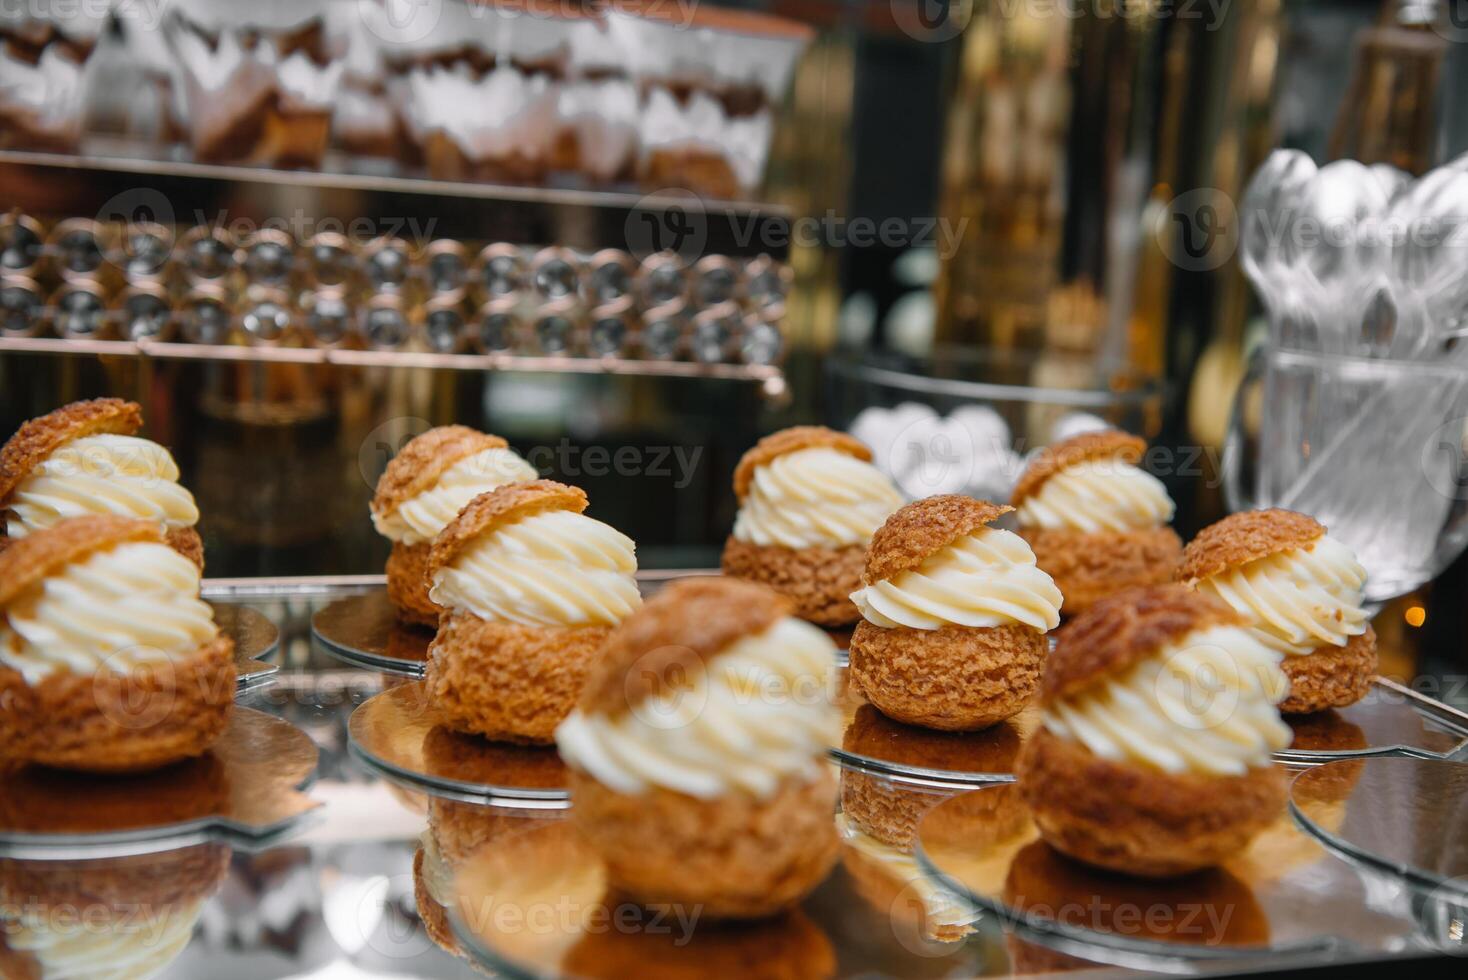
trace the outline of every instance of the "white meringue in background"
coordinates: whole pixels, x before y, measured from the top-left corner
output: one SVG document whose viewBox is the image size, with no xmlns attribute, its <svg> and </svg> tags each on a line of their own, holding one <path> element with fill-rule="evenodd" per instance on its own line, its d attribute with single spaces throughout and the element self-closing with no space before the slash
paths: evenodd
<svg viewBox="0 0 1468 980">
<path fill-rule="evenodd" d="M 1076 411 L 1065 414 L 1055 421 L 1051 429 L 1050 438 L 1052 443 L 1062 441 L 1088 432 L 1108 430 L 1116 427 L 1095 415 L 1084 412 Z"/>
<path fill-rule="evenodd" d="M 657 85 L 648 91 L 642 112 L 641 135 L 644 155 L 660 150 L 703 149 L 726 159 L 739 185 L 746 189 L 756 187 L 762 179 L 773 130 L 773 120 L 768 109 L 762 109 L 749 116 L 729 117 L 720 101 L 704 92 L 695 91 L 685 103 L 680 103 L 668 89 Z"/>
<path fill-rule="evenodd" d="M 635 86 L 623 77 L 566 82 L 560 88 L 557 100 L 557 116 L 562 126 L 576 133 L 580 168 L 598 179 L 606 180 L 614 178 L 624 170 L 636 151 L 639 113 L 638 96 Z"/>
<path fill-rule="evenodd" d="M 546 157 L 554 137 L 557 86 L 544 74 L 528 75 L 508 65 L 500 66 L 476 80 L 462 63 L 451 70 L 442 68 L 416 69 L 409 74 L 406 116 L 418 140 L 439 129 L 451 138 L 471 161 L 497 160 L 517 152 L 534 159 Z"/>
<path fill-rule="evenodd" d="M 850 433 L 873 450 L 874 464 L 897 484 L 910 500 L 943 493 L 959 493 L 994 501 L 1006 501 L 1022 468 L 1022 458 L 1010 448 L 1011 432 L 999 413 L 987 405 L 965 405 L 942 418 L 928 405 L 906 401 L 892 409 L 872 407 L 863 410 L 850 425 Z"/>
</svg>

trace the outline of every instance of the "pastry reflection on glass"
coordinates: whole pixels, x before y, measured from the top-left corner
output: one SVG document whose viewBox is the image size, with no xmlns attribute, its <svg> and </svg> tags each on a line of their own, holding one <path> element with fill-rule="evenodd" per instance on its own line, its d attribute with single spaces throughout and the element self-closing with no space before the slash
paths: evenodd
<svg viewBox="0 0 1468 980">
<path fill-rule="evenodd" d="M 728 578 L 685 579 L 668 585 L 610 635 L 575 710 L 556 732 L 557 745 L 571 770 L 572 819 L 606 863 L 612 886 L 637 901 L 699 908 L 709 918 L 756 918 L 793 906 L 824 879 L 836 859 L 837 843 L 831 815 L 837 791 L 824 754 L 839 735 L 842 719 L 829 694 L 836 649 L 823 631 L 790 615 L 789 601 L 763 586 Z"/>
<path fill-rule="evenodd" d="M 804 426 L 783 430 L 762 439 L 740 459 L 734 475 L 734 489 L 740 505 L 734 528 L 723 549 L 722 570 L 727 575 L 761 583 L 790 598 L 799 617 L 823 626 L 841 626 L 857 622 L 859 614 L 849 597 L 860 586 L 866 546 L 881 523 L 902 504 L 902 497 L 890 480 L 871 463 L 871 450 L 851 436 L 820 427 Z"/>
<path fill-rule="evenodd" d="M 423 758 L 427 769 L 435 775 L 467 783 L 490 786 L 509 786 L 527 789 L 563 789 L 567 779 L 566 766 L 552 746 L 530 746 L 487 741 L 477 736 L 464 734 L 436 724 L 424 737 L 422 745 Z"/>
<path fill-rule="evenodd" d="M 178 483 L 180 469 L 166 448 L 136 435 L 144 422 L 139 405 L 111 397 L 73 403 L 24 424 L 0 450 L 0 514 L 5 518 L 0 533 L 0 546 L 71 517 L 102 514 L 146 520 L 160 525 L 168 544 L 202 568 L 204 563 L 203 546 L 195 527 L 200 515 L 192 495 Z"/>
<path fill-rule="evenodd" d="M 448 727 L 496 740 L 527 744 L 550 744 L 555 727 L 571 711 L 588 671 L 610 629 L 640 605 L 634 542 L 621 532 L 584 514 L 588 501 L 583 490 L 550 481 L 540 480 L 503 487 L 473 499 L 434 541 L 429 562 L 432 601 L 445 610 L 429 654 L 424 680 L 432 703 Z"/>
<path fill-rule="evenodd" d="M 1034 841 L 1014 855 L 1002 892 L 1005 905 L 1028 920 L 1050 920 L 1063 929 L 1107 933 L 1126 939 L 1210 947 L 1259 947 L 1269 944 L 1270 932 L 1267 916 L 1249 886 L 1230 871 L 1215 867 L 1170 880 L 1144 880 L 1109 874 L 1070 859 L 1043 841 Z"/>
<path fill-rule="evenodd" d="M 1176 585 L 1131 590 L 1102 599 L 1061 630 L 1047 664 L 1041 692 L 1042 726 L 1022 748 L 1016 767 L 1017 782 L 1043 837 L 1059 851 L 1104 868 L 1153 878 L 1177 875 L 1220 863 L 1233 856 L 1283 811 L 1286 788 L 1283 773 L 1272 762 L 1272 753 L 1288 745 L 1291 734 L 1275 707 L 1287 690 L 1277 653 L 1262 645 L 1224 603 Z"/>
<path fill-rule="evenodd" d="M 433 539 L 475 497 L 505 484 L 534 480 L 538 473 L 501 438 L 458 425 L 435 427 L 409 441 L 388 464 L 378 482 L 370 508 L 376 531 L 393 542 L 386 568 L 388 595 L 404 620 L 435 626 L 441 609 L 429 598 L 428 561 Z"/>
<path fill-rule="evenodd" d="M 1203 529 L 1185 550 L 1177 579 L 1226 603 L 1247 621 L 1254 638 L 1283 656 L 1283 670 L 1290 682 L 1290 693 L 1279 709 L 1286 714 L 1302 714 L 1355 704 L 1370 690 L 1377 668 L 1376 638 L 1363 603 L 1366 571 L 1349 547 L 1326 534 L 1327 528 L 1304 514 L 1278 509 L 1239 512 Z"/>
<path fill-rule="evenodd" d="M 1332 709 L 1304 715 L 1291 715 L 1285 719 L 1293 731 L 1292 750 L 1344 753 L 1367 750 L 1369 742 L 1363 729 Z M 1346 757 L 1329 765 L 1312 767 L 1293 781 L 1291 793 L 1297 804 L 1303 800 L 1316 800 L 1327 803 L 1340 802 L 1347 798 L 1363 772 L 1366 759 Z"/>
<path fill-rule="evenodd" d="M 1115 430 L 1084 433 L 1046 447 L 1029 462 L 1011 494 L 1020 527 L 1019 533 L 1032 546 L 1040 567 L 1053 576 L 1065 598 L 1064 611 L 1068 617 L 1080 613 L 1103 597 L 1128 588 L 1170 582 L 1182 551 L 1181 541 L 1169 526 L 1175 507 L 1162 483 L 1138 466 L 1147 447 L 1143 439 Z"/>
<path fill-rule="evenodd" d="M 835 975 L 836 957 L 829 938 L 802 910 L 793 909 L 753 921 L 721 921 L 697 905 L 643 906 L 609 885 L 605 867 L 572 821 L 539 821 L 524 832 L 498 838 L 458 864 L 451 889 L 458 921 L 499 958 L 521 967 L 527 975 L 591 978 L 687 978 L 717 976 L 765 978 L 825 978 Z"/>
<path fill-rule="evenodd" d="M 464 955 L 449 922 L 449 913 L 458 903 L 454 882 L 455 872 L 483 848 L 522 833 L 570 833 L 566 827 L 556 828 L 564 819 L 553 811 L 531 811 L 464 803 L 431 796 L 428 807 L 428 825 L 414 859 L 413 870 L 415 899 L 419 915 L 430 938 L 444 950 L 454 955 Z"/>
<path fill-rule="evenodd" d="M 138 772 L 202 754 L 216 741 L 229 719 L 237 683 L 232 641 L 217 630 L 211 607 L 199 599 L 200 567 L 167 545 L 159 523 L 113 516 L 74 517 L 11 542 L 0 557 L 0 759 L 92 772 Z"/>
<path fill-rule="evenodd" d="M 956 942 L 972 931 L 972 923 L 977 916 L 965 904 L 921 868 L 911 848 L 893 846 L 864 832 L 844 813 L 836 817 L 838 833 L 842 842 L 841 863 L 852 879 L 854 889 L 879 913 L 889 916 L 894 928 L 905 928 L 924 938 L 944 942 Z"/>
<path fill-rule="evenodd" d="M 862 617 L 849 644 L 851 684 L 887 716 L 909 724 L 950 731 L 972 731 L 988 727 L 1021 712 L 1036 692 L 1047 651 L 1046 632 L 1059 624 L 1062 595 L 1049 575 L 1040 569 L 1028 544 L 1015 533 L 988 525 L 1010 509 L 960 495 L 937 495 L 911 503 L 892 514 L 871 538 L 860 587 L 851 596 Z"/>
<path fill-rule="evenodd" d="M 850 719 L 841 745 L 845 753 L 911 768 L 966 773 L 1010 774 L 1022 743 L 1020 728 L 1007 722 L 978 733 L 947 733 L 907 726 L 891 720 L 870 705 L 861 705 Z M 841 775 L 841 800 L 844 813 L 865 833 L 882 842 L 899 847 L 909 847 L 924 816 L 950 795 L 894 778 L 843 768 Z M 973 797 L 973 823 L 964 833 L 986 838 L 1001 838 L 1027 821 L 1024 809 L 1009 783 L 1005 792 Z"/>
<path fill-rule="evenodd" d="M 189 943 L 205 904 L 228 874 L 230 850 L 218 844 L 205 844 L 161 854 L 77 861 L 40 861 L 0 859 L 0 976 L 36 980 L 52 978 L 154 977 L 163 973 Z"/>
<path fill-rule="evenodd" d="M 86 835 L 186 823 L 221 813 L 230 799 L 230 780 L 226 765 L 213 752 L 149 772 L 107 777 L 32 766 L 0 780 L 0 827 L 9 832 Z M 78 799 L 86 799 L 87 806 L 77 806 Z"/>
</svg>

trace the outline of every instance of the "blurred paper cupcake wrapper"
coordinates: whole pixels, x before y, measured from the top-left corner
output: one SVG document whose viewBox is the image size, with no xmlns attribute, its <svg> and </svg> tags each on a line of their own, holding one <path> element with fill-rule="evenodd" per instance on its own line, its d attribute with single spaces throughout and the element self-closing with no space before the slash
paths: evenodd
<svg viewBox="0 0 1468 980">
<path fill-rule="evenodd" d="M 299 21 L 287 19 L 253 21 L 254 6 L 233 12 L 215 11 L 211 3 L 190 14 L 206 14 L 208 18 L 195 22 L 176 14 L 168 23 L 168 38 L 180 66 L 188 108 L 191 145 L 197 159 L 208 161 L 241 161 L 284 166 L 318 166 L 326 149 L 332 113 L 345 69 L 344 61 L 327 57 L 319 12 L 310 4 L 301 4 L 302 12 L 311 15 Z"/>
<path fill-rule="evenodd" d="M 33 11 L 6 9 L 0 17 L 0 145 L 68 153 L 77 149 L 82 134 L 88 79 L 88 66 L 106 15 L 83 5 L 67 5 L 53 17 L 33 15 L 46 9 L 45 4 Z"/>
</svg>

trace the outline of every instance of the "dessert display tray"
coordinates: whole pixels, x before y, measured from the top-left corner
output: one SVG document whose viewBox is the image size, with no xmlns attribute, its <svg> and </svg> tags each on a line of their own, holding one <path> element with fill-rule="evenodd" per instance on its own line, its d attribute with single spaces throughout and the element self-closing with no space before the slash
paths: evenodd
<svg viewBox="0 0 1468 980">
<path fill-rule="evenodd" d="M 932 731 L 892 721 L 866 702 L 843 681 L 840 686 L 847 721 L 841 744 L 830 753 L 840 765 L 916 785 L 956 789 L 1013 781 L 1013 764 L 1022 742 L 1039 726 L 1038 713 L 1032 709 L 989 729 L 970 733 Z M 1380 677 L 1364 701 L 1344 709 L 1287 718 L 1296 733 L 1293 746 L 1275 754 L 1279 761 L 1291 766 L 1312 766 L 1340 759 L 1392 756 L 1440 759 L 1468 756 L 1468 715 Z"/>
<path fill-rule="evenodd" d="M 1352 865 L 1332 855 L 1284 814 L 1227 865 L 1172 879 L 1141 879 L 1096 870 L 1064 856 L 1041 840 L 1017 792 L 994 804 L 979 794 L 1006 793 L 1007 787 L 995 786 L 955 796 L 928 811 L 919 827 L 918 862 L 976 909 L 993 913 L 1020 937 L 1062 952 L 1125 967 L 1172 972 L 1212 969 L 1247 969 L 1251 963 L 1363 957 L 1429 945 L 1410 919 L 1385 909 Z M 1329 792 L 1308 804 L 1328 813 L 1338 802 Z"/>
<path fill-rule="evenodd" d="M 222 633 L 233 638 L 239 692 L 251 691 L 270 680 L 280 669 L 277 664 L 261 662 L 262 658 L 270 656 L 279 649 L 279 630 L 267 617 L 251 607 L 229 603 L 210 601 L 215 621 Z"/>
<path fill-rule="evenodd" d="M 1312 764 L 1341 758 L 1401 755 L 1429 759 L 1443 759 L 1468 752 L 1468 713 L 1418 693 L 1387 678 L 1377 677 L 1368 695 L 1355 705 L 1307 716 L 1286 717 L 1295 731 L 1294 744 L 1275 755 L 1281 761 L 1299 764 Z"/>
<path fill-rule="evenodd" d="M 1398 757 L 1335 761 L 1300 773 L 1291 787 L 1291 809 L 1301 826 L 1335 852 L 1366 867 L 1404 878 L 1416 886 L 1431 891 L 1435 900 L 1456 905 L 1460 914 L 1468 907 L 1468 763 Z M 1314 804 L 1327 794 L 1337 801 L 1333 807 L 1323 810 Z"/>
<path fill-rule="evenodd" d="M 554 748 L 511 745 L 457 733 L 440 724 L 421 681 L 396 684 L 357 707 L 347 723 L 352 754 L 378 773 L 409 788 L 452 799 L 527 808 L 564 808 L 568 800 L 565 768 Z"/>
<path fill-rule="evenodd" d="M 410 678 L 417 678 L 423 675 L 428 646 L 435 632 L 429 627 L 398 622 L 384 588 L 375 588 L 339 599 L 318 610 L 312 617 L 312 635 L 324 650 L 336 658 L 353 665 Z M 651 594 L 663 584 L 677 578 L 718 574 L 713 570 L 650 570 L 638 572 L 637 579 L 644 596 Z"/>
<path fill-rule="evenodd" d="M 696 907 L 664 906 L 645 909 L 609 894 L 602 864 L 567 820 L 541 821 L 517 832 L 504 830 L 453 869 L 450 921 L 459 944 L 470 957 L 497 975 L 592 980 L 636 976 L 649 978 L 746 976 L 847 978 L 880 975 L 897 977 L 985 975 L 991 971 L 986 947 L 968 921 L 930 931 L 912 911 L 913 890 L 900 874 L 873 867 L 868 857 L 846 846 L 828 878 L 799 906 L 779 916 L 757 922 L 703 922 Z M 503 914 L 506 909 L 524 911 L 525 919 Z"/>
<path fill-rule="evenodd" d="M 104 776 L 31 767 L 0 776 L 0 856 L 66 858 L 159 852 L 213 840 L 246 850 L 269 847 L 293 831 L 305 816 L 320 805 L 302 792 L 317 770 L 317 748 L 308 735 L 291 723 L 256 710 L 237 706 L 215 747 L 203 756 L 147 773 Z"/>
</svg>

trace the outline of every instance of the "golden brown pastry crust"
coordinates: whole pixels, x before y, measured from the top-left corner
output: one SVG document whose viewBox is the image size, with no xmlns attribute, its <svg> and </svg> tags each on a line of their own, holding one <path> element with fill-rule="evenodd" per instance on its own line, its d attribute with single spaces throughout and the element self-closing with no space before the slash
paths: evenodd
<svg viewBox="0 0 1468 980">
<path fill-rule="evenodd" d="M 734 474 L 734 488 L 737 498 L 742 502 L 747 495 L 756 469 L 769 463 L 780 456 L 805 449 L 819 447 L 830 448 L 868 462 L 872 459 L 871 451 L 865 444 L 851 436 L 822 426 L 796 426 L 779 431 L 764 437 L 741 457 Z"/>
<path fill-rule="evenodd" d="M 1037 565 L 1051 576 L 1064 597 L 1062 612 L 1067 617 L 1083 612 L 1104 597 L 1129 588 L 1165 584 L 1172 581 L 1183 552 L 1182 541 L 1169 526 L 1128 531 L 1088 533 L 1064 529 L 1021 528 L 1018 532 L 1030 545 L 1036 556 Z"/>
<path fill-rule="evenodd" d="M 212 746 L 226 726 L 234 702 L 236 679 L 232 639 L 220 635 L 189 656 L 160 667 L 119 674 L 104 671 L 91 675 L 55 674 L 31 688 L 14 669 L 0 668 L 0 700 L 10 718 L 8 729 L 0 729 L 0 736 L 14 740 L 14 747 L 0 745 L 0 755 L 62 769 L 101 773 L 126 773 L 155 768 L 202 754 Z"/>
<path fill-rule="evenodd" d="M 1058 631 L 1056 645 L 1049 657 L 1041 687 L 1041 704 L 1049 705 L 1119 673 L 1193 631 L 1219 625 L 1243 625 L 1243 620 L 1222 602 L 1178 585 L 1161 585 L 1124 591 L 1104 598 Z"/>
<path fill-rule="evenodd" d="M 462 952 L 448 920 L 447 911 L 430 893 L 424 873 L 425 851 L 421 846 L 415 852 L 412 868 L 414 898 L 418 916 L 431 940 L 442 949 L 454 956 L 461 956 Z"/>
<path fill-rule="evenodd" d="M 91 515 L 68 519 L 14 541 L 0 553 L 0 609 L 67 565 L 80 561 L 95 552 L 109 549 L 123 543 L 148 541 L 162 543 L 165 537 L 160 526 L 152 522 L 106 515 Z"/>
<path fill-rule="evenodd" d="M 956 942 L 974 931 L 973 926 L 936 922 L 931 920 L 910 879 L 906 879 L 878 859 L 848 845 L 842 848 L 840 858 L 842 866 L 851 879 L 853 889 L 865 901 L 872 911 L 887 919 L 901 942 L 908 934 L 947 943 Z"/>
<path fill-rule="evenodd" d="M 507 484 L 473 498 L 433 541 L 427 570 L 429 579 L 439 570 L 449 564 L 470 544 L 498 527 L 544 511 L 563 511 L 584 512 L 589 503 L 585 492 L 579 488 L 548 480 L 535 480 L 522 483 Z"/>
<path fill-rule="evenodd" d="M 617 717 L 644 699 L 660 693 L 669 681 L 681 683 L 703 673 L 707 662 L 741 638 L 766 631 L 790 612 L 789 603 L 770 589 L 736 579 L 720 577 L 701 577 L 676 580 L 662 589 L 611 631 L 579 697 L 582 712 Z"/>
<path fill-rule="evenodd" d="M 874 534 L 867 550 L 862 582 L 867 585 L 892 578 L 900 572 L 918 567 L 936 552 L 1009 512 L 1013 508 L 956 494 L 931 496 L 909 503 L 892 514 Z"/>
<path fill-rule="evenodd" d="M 0 450 L 0 510 L 5 510 L 14 491 L 36 466 L 65 444 L 79 438 L 97 434 L 133 435 L 142 427 L 141 408 L 135 403 L 113 398 L 101 398 L 72 403 L 24 423 Z"/>
<path fill-rule="evenodd" d="M 504 439 L 459 424 L 432 428 L 409 441 L 388 464 L 378 482 L 370 508 L 379 519 L 392 513 L 405 502 L 419 495 L 433 486 L 444 472 L 463 459 L 489 449 L 506 448 L 508 444 Z"/>
<path fill-rule="evenodd" d="M 706 801 L 659 788 L 638 796 L 620 793 L 573 769 L 571 821 L 605 861 L 612 888 L 643 904 L 673 903 L 702 908 L 705 918 L 760 918 L 793 906 L 825 879 L 836 859 L 839 847 L 832 814 L 837 789 L 828 770 L 813 780 L 787 780 L 768 801 L 737 794 Z"/>
<path fill-rule="evenodd" d="M 947 731 L 972 731 L 988 727 L 1018 713 L 1030 702 L 1039 686 L 1048 646 L 1042 632 L 1018 623 L 989 628 L 947 626 L 937 630 L 916 630 L 903 627 L 884 629 L 864 621 L 858 625 L 851 642 L 849 675 L 854 688 L 886 715 L 904 723 Z"/>
<path fill-rule="evenodd" d="M 436 725 L 424 736 L 423 757 L 436 774 L 463 782 L 485 785 L 510 785 L 524 788 L 563 789 L 567 783 L 566 766 L 554 749 L 548 746 L 531 746 L 490 742 L 478 736 L 454 731 L 442 725 Z M 524 815 L 518 811 L 497 807 L 477 807 L 465 812 L 482 820 L 488 820 L 487 814 L 476 812 L 487 810 L 504 817 L 513 817 L 523 823 Z M 451 802 L 430 798 L 430 821 L 432 825 L 435 804 Z M 453 809 L 467 805 L 455 803 Z"/>
<path fill-rule="evenodd" d="M 410 545 L 399 542 L 394 542 L 385 566 L 387 594 L 401 621 L 436 627 L 443 609 L 429 598 L 430 583 L 428 569 L 432 542 L 422 542 Z"/>
<path fill-rule="evenodd" d="M 554 728 L 568 715 L 581 691 L 589 669 L 609 631 L 608 627 L 551 628 L 489 622 L 467 613 L 447 613 L 441 618 L 438 633 L 430 647 L 424 680 L 428 695 L 443 724 L 454 730 L 518 744 L 540 745 L 552 743 Z"/>
<path fill-rule="evenodd" d="M 1168 877 L 1216 865 L 1238 854 L 1253 836 L 1278 818 L 1287 799 L 1284 772 L 1275 766 L 1252 769 L 1240 777 L 1169 773 L 1098 758 L 1086 746 L 1056 736 L 1043 728 L 1032 735 L 1020 752 L 1015 771 L 1021 792 L 1044 839 L 1054 848 L 1091 865 L 1144 877 Z"/>
<path fill-rule="evenodd" d="M 826 627 L 841 627 L 857 622 L 861 615 L 849 595 L 861 586 L 862 569 L 865 563 L 865 549 L 858 545 L 837 549 L 816 548 L 792 549 L 776 546 L 763 546 L 740 541 L 731 536 L 726 540 L 721 563 L 724 575 L 767 586 L 790 600 L 798 618 Z"/>
<path fill-rule="evenodd" d="M 1177 573 L 1177 581 L 1192 584 L 1255 560 L 1279 553 L 1311 545 L 1325 534 L 1327 529 L 1308 515 L 1274 508 L 1235 513 L 1205 528 L 1186 546 Z"/>
<path fill-rule="evenodd" d="M 196 565 L 202 574 L 205 567 L 203 543 L 196 529 L 192 527 L 168 529 L 164 535 L 165 543 Z"/>
<path fill-rule="evenodd" d="M 1017 507 L 1028 497 L 1036 493 L 1050 477 L 1063 470 L 1085 462 L 1109 459 L 1118 459 L 1134 465 L 1139 462 L 1146 450 L 1146 442 L 1140 438 L 1115 429 L 1081 434 L 1046 447 L 1032 459 L 1021 474 L 1011 494 L 1011 503 Z"/>
<path fill-rule="evenodd" d="M 227 875 L 231 851 L 226 845 L 208 842 L 159 853 L 76 861 L 0 858 L 0 909 L 23 908 L 40 900 L 53 909 L 68 908 L 80 911 L 101 906 L 120 906 L 123 914 L 135 914 L 143 902 L 161 916 L 213 894 Z M 0 927 L 0 939 L 6 931 Z M 10 974 L 0 973 L 9 980 Z"/>
<path fill-rule="evenodd" d="M 1369 625 L 1365 633 L 1352 637 L 1344 647 L 1323 646 L 1304 656 L 1286 656 L 1281 666 L 1290 683 L 1290 695 L 1279 706 L 1281 712 L 1287 714 L 1307 714 L 1331 708 L 1346 707 L 1359 701 L 1368 693 L 1374 681 L 1378 664 L 1376 635 Z"/>
</svg>

